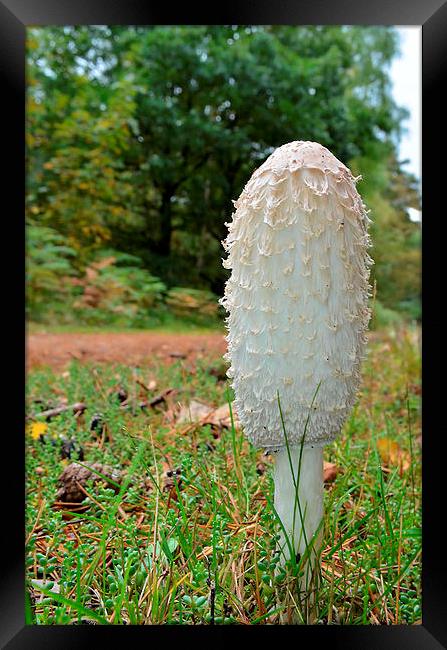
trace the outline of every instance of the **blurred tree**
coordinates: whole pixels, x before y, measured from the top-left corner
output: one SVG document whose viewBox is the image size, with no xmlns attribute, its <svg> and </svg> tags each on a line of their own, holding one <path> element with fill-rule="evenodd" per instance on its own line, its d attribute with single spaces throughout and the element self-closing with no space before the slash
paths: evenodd
<svg viewBox="0 0 447 650">
<path fill-rule="evenodd" d="M 365 178 L 360 188 L 374 217 L 378 285 L 381 299 L 390 307 L 413 299 L 418 290 L 407 265 L 418 263 L 419 249 L 403 203 L 418 200 L 411 188 L 411 179 L 399 169 L 395 153 L 404 112 L 395 105 L 391 93 L 388 67 L 398 48 L 395 30 L 382 27 L 213 26 L 133 27 L 88 26 L 30 29 L 28 43 L 28 215 L 37 223 L 56 228 L 78 252 L 77 263 L 81 269 L 95 248 L 110 247 L 136 255 L 170 286 L 192 286 L 220 293 L 226 276 L 221 266 L 221 244 L 232 205 L 252 172 L 277 146 L 296 139 L 320 141 Z"/>
<path fill-rule="evenodd" d="M 368 182 L 359 182 L 359 189 L 366 204 L 371 207 L 373 251 L 372 256 L 375 262 L 372 271 L 372 278 L 376 285 L 378 299 L 385 306 L 404 313 L 412 318 L 420 318 L 421 258 L 421 225 L 410 220 L 408 210 L 409 206 L 420 210 L 420 199 L 416 179 L 410 175 L 402 172 L 398 161 L 393 152 L 385 162 L 370 157 L 353 161 L 353 170 L 356 174 L 361 169 Z"/>
</svg>

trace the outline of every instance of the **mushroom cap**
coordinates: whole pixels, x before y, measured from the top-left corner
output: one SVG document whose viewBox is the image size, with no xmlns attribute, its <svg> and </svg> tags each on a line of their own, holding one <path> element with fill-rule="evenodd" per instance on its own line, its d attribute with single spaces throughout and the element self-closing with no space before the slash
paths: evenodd
<svg viewBox="0 0 447 650">
<path fill-rule="evenodd" d="M 370 258 L 366 249 L 371 245 L 367 230 L 370 221 L 350 170 L 327 149 L 316 142 L 296 141 L 280 147 L 254 172 L 235 204 L 235 211 L 224 246 L 229 255 L 222 265 L 232 270 L 221 302 L 227 310 L 228 371 L 235 393 L 235 407 L 246 435 L 255 446 L 278 449 L 286 444 L 285 429 L 289 444 L 321 445 L 331 442 L 340 430 L 355 401 L 360 381 L 360 364 L 364 354 L 370 311 L 368 307 Z"/>
</svg>

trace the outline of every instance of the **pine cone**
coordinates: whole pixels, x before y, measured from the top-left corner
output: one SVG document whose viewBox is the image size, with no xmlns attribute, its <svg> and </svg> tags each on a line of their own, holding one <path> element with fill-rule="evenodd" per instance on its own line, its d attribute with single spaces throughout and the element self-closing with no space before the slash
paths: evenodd
<svg viewBox="0 0 447 650">
<path fill-rule="evenodd" d="M 64 469 L 58 480 L 59 488 L 56 497 L 57 501 L 76 503 L 82 502 L 86 496 L 79 486 L 84 487 L 90 478 L 96 482 L 101 481 L 105 481 L 95 472 L 98 472 L 107 477 L 116 483 L 120 483 L 122 476 L 122 472 L 111 467 L 100 463 L 83 463 L 89 467 L 82 466 L 76 463 L 72 463 Z M 108 486 L 113 488 L 117 487 L 112 483 L 107 483 Z"/>
</svg>

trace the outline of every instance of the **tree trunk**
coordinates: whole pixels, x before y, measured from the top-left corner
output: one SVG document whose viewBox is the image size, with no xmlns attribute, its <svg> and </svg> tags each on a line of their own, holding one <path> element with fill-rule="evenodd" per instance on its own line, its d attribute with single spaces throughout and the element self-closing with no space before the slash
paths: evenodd
<svg viewBox="0 0 447 650">
<path fill-rule="evenodd" d="M 158 250 L 159 253 L 164 256 L 169 256 L 171 249 L 172 223 L 172 209 L 171 198 L 173 194 L 173 190 L 169 187 L 164 189 L 162 193 L 162 198 L 160 212 L 161 220 L 161 224 L 160 228 L 161 236 L 159 241 Z"/>
</svg>

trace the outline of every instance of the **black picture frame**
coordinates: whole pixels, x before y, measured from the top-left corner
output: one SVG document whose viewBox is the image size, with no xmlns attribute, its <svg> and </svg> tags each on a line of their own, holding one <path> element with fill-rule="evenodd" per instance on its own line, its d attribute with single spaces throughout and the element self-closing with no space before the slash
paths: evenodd
<svg viewBox="0 0 447 650">
<path fill-rule="evenodd" d="M 8 388 L 8 411 L 10 422 L 4 433 L 7 437 L 7 463 L 13 470 L 2 504 L 3 541 L 6 545 L 1 566 L 0 646 L 13 650 L 20 648 L 74 648 L 128 642 L 129 636 L 139 635 L 141 641 L 167 644 L 184 640 L 194 643 L 210 641 L 218 646 L 229 642 L 234 633 L 243 644 L 253 638 L 268 642 L 290 634 L 293 643 L 322 643 L 329 647 L 373 649 L 415 648 L 428 650 L 447 647 L 447 611 L 444 527 L 446 473 L 445 424 L 436 420 L 443 408 L 443 380 L 436 380 L 436 363 L 442 370 L 440 350 L 444 351 L 444 307 L 439 302 L 439 278 L 443 278 L 442 262 L 446 256 L 441 249 L 447 240 L 440 233 L 446 181 L 442 158 L 446 117 L 443 98 L 443 85 L 447 56 L 447 4 L 441 0 L 280 0 L 276 2 L 241 0 L 236 3 L 202 7 L 185 3 L 177 7 L 143 0 L 90 0 L 87 4 L 70 0 L 1 0 L 0 5 L 0 67 L 2 77 L 4 156 L 7 163 L 3 191 L 13 199 L 8 213 L 4 212 L 3 235 L 7 234 L 11 259 L 1 276 L 7 279 L 4 298 L 7 308 L 8 338 L 12 362 L 6 369 Z M 426 440 L 423 446 L 423 584 L 422 625 L 418 626 L 265 626 L 172 627 L 102 626 L 25 626 L 24 571 L 24 444 L 22 434 L 24 409 L 23 374 L 25 329 L 24 322 L 24 247 L 23 208 L 24 203 L 25 33 L 28 26 L 70 24 L 349 24 L 422 25 L 423 115 L 423 197 L 424 219 L 423 257 L 424 395 L 423 421 Z M 14 282 L 10 280 L 14 268 Z"/>
</svg>

